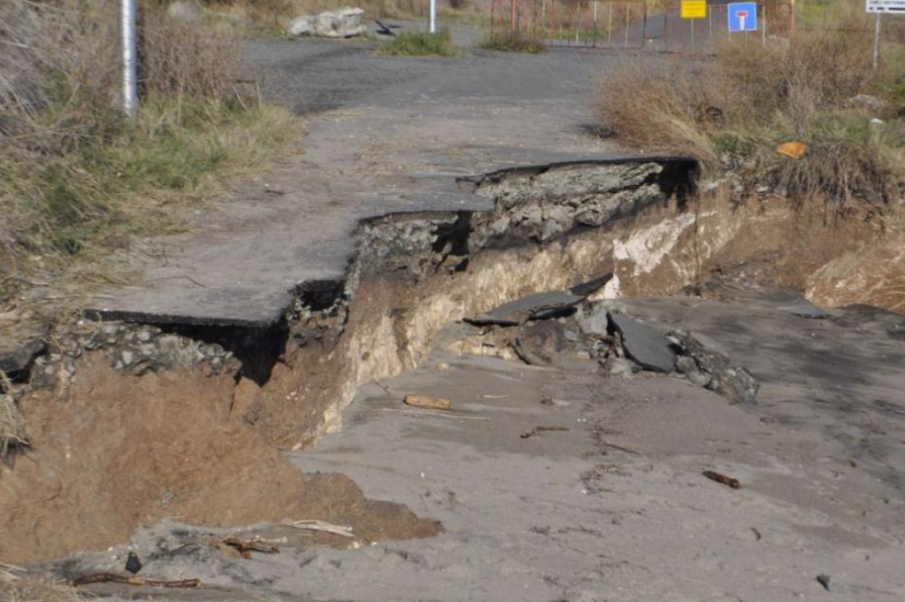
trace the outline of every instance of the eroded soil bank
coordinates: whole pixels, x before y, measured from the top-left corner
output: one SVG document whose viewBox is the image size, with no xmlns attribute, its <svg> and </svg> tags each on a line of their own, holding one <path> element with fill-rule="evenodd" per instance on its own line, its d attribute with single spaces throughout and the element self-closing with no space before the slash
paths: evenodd
<svg viewBox="0 0 905 602">
<path fill-rule="evenodd" d="M 416 368 L 443 326 L 535 291 L 564 289 L 612 272 L 615 276 L 596 297 L 651 296 L 682 293 L 718 296 L 728 282 L 760 283 L 808 291 L 818 304 L 835 299 L 900 308 L 895 267 L 883 284 L 865 288 L 856 282 L 841 292 L 834 284 L 839 267 L 869 262 L 881 248 L 894 248 L 898 219 L 865 210 L 828 218 L 823 207 L 796 207 L 779 197 L 736 199 L 720 187 L 706 194 L 693 195 L 690 163 L 648 160 L 617 164 L 572 164 L 503 172 L 462 183 L 495 200 L 493 213 L 426 213 L 393 215 L 363 223 L 358 233 L 359 251 L 344 281 L 317 283 L 302 290 L 283 322 L 263 331 L 197 326 L 107 325 L 82 324 L 36 365 L 32 375 L 44 386 L 18 400 L 33 446 L 3 473 L 0 491 L 0 561 L 31 562 L 125 542 L 138 525 L 172 515 L 189 524 L 219 526 L 291 519 L 317 519 L 351 525 L 363 541 L 431 536 L 440 528 L 428 515 L 420 519 L 403 507 L 367 500 L 344 475 L 302 475 L 277 450 L 309 448 L 322 434 L 341 430 L 343 411 L 362 385 Z"/>
</svg>

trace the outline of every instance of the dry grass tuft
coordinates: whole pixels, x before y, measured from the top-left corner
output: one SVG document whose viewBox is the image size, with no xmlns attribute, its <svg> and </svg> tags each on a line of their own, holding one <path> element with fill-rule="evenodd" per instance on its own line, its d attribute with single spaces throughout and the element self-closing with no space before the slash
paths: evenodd
<svg viewBox="0 0 905 602">
<path fill-rule="evenodd" d="M 873 71 L 870 36 L 842 35 L 836 30 L 861 30 L 867 25 L 861 12 L 836 10 L 830 28 L 800 31 L 788 46 L 777 42 L 764 46 L 756 39 L 737 39 L 718 48 L 715 57 L 704 65 L 664 64 L 657 68 L 629 63 L 603 80 L 596 105 L 602 123 L 625 142 L 641 149 L 694 155 L 711 170 L 731 168 L 753 180 L 785 189 L 791 194 L 808 198 L 818 194 L 841 203 L 856 197 L 876 201 L 897 200 L 899 184 L 905 181 L 905 157 L 901 140 L 902 102 L 897 91 L 905 88 L 901 62 L 891 59 L 878 71 Z M 798 161 L 776 154 L 776 145 L 796 140 L 807 144 L 807 153 Z M 885 108 L 871 109 L 851 104 L 851 99 L 864 93 L 882 99 Z M 871 125 L 873 117 L 887 122 L 884 126 Z M 895 44 L 888 44 L 888 52 L 895 52 Z"/>
<path fill-rule="evenodd" d="M 546 48 L 540 36 L 528 32 L 510 31 L 503 33 L 493 33 L 482 43 L 481 47 L 485 49 L 506 52 L 513 52 L 529 54 L 539 54 L 545 52 Z"/>
<path fill-rule="evenodd" d="M 0 461 L 8 461 L 12 452 L 26 448 L 30 446 L 30 441 L 24 425 L 24 421 L 12 393 L 12 385 L 10 380 L 4 372 L 0 369 Z M 12 574 L 7 571 L 8 576 Z"/>
</svg>

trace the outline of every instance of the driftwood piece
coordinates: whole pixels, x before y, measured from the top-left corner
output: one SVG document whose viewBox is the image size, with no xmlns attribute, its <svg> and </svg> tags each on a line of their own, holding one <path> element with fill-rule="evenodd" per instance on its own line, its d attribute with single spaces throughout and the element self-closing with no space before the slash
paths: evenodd
<svg viewBox="0 0 905 602">
<path fill-rule="evenodd" d="M 713 471 L 705 471 L 701 474 L 709 479 L 734 489 L 741 489 L 742 485 L 737 479 L 729 477 Z"/>
<path fill-rule="evenodd" d="M 353 531 L 351 526 L 346 526 L 336 525 L 317 520 L 301 520 L 297 521 L 283 521 L 282 525 L 298 529 L 324 532 L 350 538 L 354 537 Z"/>
<path fill-rule="evenodd" d="M 451 410 L 451 401 L 444 398 L 439 398 L 416 395 L 407 395 L 404 399 L 404 403 L 410 406 L 438 410 Z"/>
<path fill-rule="evenodd" d="M 71 585 L 75 587 L 84 585 L 102 583 L 115 583 L 134 586 L 160 587 L 171 588 L 197 588 L 201 586 L 201 579 L 171 580 L 145 579 L 136 577 L 119 575 L 114 573 L 102 573 L 88 574 L 72 579 Z"/>
</svg>

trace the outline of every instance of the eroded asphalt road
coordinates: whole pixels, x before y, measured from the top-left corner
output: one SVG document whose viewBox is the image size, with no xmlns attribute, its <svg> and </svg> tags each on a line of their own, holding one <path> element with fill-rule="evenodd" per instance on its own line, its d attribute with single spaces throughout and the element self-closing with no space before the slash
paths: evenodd
<svg viewBox="0 0 905 602">
<path fill-rule="evenodd" d="M 190 592 L 134 589 L 128 594 L 168 600 L 283 600 L 572 602 L 861 600 L 881 602 L 905 597 L 905 524 L 901 519 L 905 506 L 905 404 L 900 393 L 905 385 L 905 318 L 865 308 L 832 311 L 822 319 L 809 319 L 788 311 L 788 298 L 760 290 L 727 289 L 723 302 L 686 297 L 605 301 L 593 311 L 618 310 L 663 331 L 685 329 L 754 374 L 761 386 L 756 405 L 738 405 L 677 375 L 637 373 L 633 379 L 606 376 L 596 361 L 587 360 L 588 333 L 580 334 L 580 320 L 559 318 L 521 326 L 515 333 L 551 359 L 550 365 L 532 366 L 493 357 L 453 353 L 460 336 L 482 337 L 480 329 L 443 331 L 430 357 L 415 371 L 363 387 L 346 413 L 342 432 L 325 436 L 314 449 L 288 455 L 302 471 L 342 472 L 352 477 L 370 498 L 404 503 L 420 516 L 441 520 L 445 532 L 430 539 L 359 544 L 337 536 L 336 547 L 284 546 L 279 554 L 228 560 L 216 552 L 184 553 L 172 542 L 193 529 L 167 523 L 139 532 L 131 546 L 145 561 L 144 574 L 173 579 L 201 578 L 204 588 Z M 83 555 L 68 567 L 85 571 L 116 570 L 128 550 L 124 545 L 107 554 Z M 452 412 L 422 410 L 402 405 L 402 397 L 412 393 L 450 398 Z M 703 471 L 715 471 L 741 481 L 740 490 L 704 478 Z M 93 592 L 123 597 L 123 588 L 100 587 Z M 251 537 L 256 530 L 220 530 L 215 533 Z"/>
<path fill-rule="evenodd" d="M 613 149 L 589 132 L 595 122 L 591 106 L 597 75 L 616 59 L 611 55 L 560 51 L 534 56 L 477 51 L 458 58 L 387 58 L 374 55 L 375 43 L 307 40 L 254 42 L 248 48 L 248 59 L 264 73 L 264 94 L 309 117 L 307 134 L 301 142 L 303 155 L 287 157 L 285 166 L 238 187 L 235 196 L 214 215 L 206 211 L 193 233 L 139 244 L 129 261 L 144 270 L 144 276 L 130 287 L 107 291 L 91 305 L 114 317 L 150 322 L 166 322 L 259 325 L 275 322 L 290 305 L 298 287 L 312 281 L 341 279 L 354 249 L 353 231 L 361 218 L 401 211 L 487 209 L 489 202 L 456 187 L 455 178 L 507 167 L 576 159 L 603 158 Z"/>
<path fill-rule="evenodd" d="M 433 539 L 333 548 L 284 548 L 280 554 L 213 563 L 189 556 L 155 557 L 155 531 L 139 534 L 132 545 L 146 561 L 148 575 L 202 578 L 204 590 L 155 594 L 159 599 L 421 601 L 638 601 L 855 599 L 885 601 L 905 597 L 903 512 L 905 421 L 905 354 L 901 318 L 855 310 L 831 312 L 829 319 L 811 320 L 782 311 L 777 300 L 737 291 L 721 303 L 688 298 L 620 301 L 618 307 L 663 329 L 681 328 L 705 335 L 762 382 L 757 406 L 740 406 L 675 376 L 639 375 L 630 381 L 604 377 L 597 363 L 568 355 L 554 367 L 529 366 L 490 357 L 456 356 L 441 346 L 416 371 L 363 388 L 346 414 L 344 431 L 324 438 L 315 449 L 290 455 L 302 471 L 341 471 L 357 481 L 367 496 L 406 504 L 420 516 L 441 520 L 447 532 Z M 458 59 L 386 59 L 373 56 L 368 44 L 266 42 L 251 46 L 250 57 L 267 72 L 266 92 L 311 115 L 304 156 L 240 189 L 241 196 L 196 234 L 169 240 L 166 261 L 148 260 L 146 281 L 104 303 L 127 314 L 239 323 L 266 323 L 278 315 L 294 287 L 307 279 L 339 278 L 353 249 L 350 234 L 359 217 L 392 211 L 481 207 L 480 201 L 451 185 L 458 174 L 610 151 L 587 132 L 594 73 L 608 64 L 609 56 L 554 52 L 540 57 L 476 55 Z M 406 409 L 399 400 L 410 393 L 449 397 L 455 410 L 450 415 Z M 708 469 L 740 479 L 742 489 L 730 489 L 701 476 Z M 107 556 L 86 555 L 80 562 L 108 570 Z M 147 596 L 151 591 L 98 590 L 116 596 Z M 567 428 L 521 437 L 538 426 Z M 265 184 L 286 194 L 264 193 Z"/>
</svg>

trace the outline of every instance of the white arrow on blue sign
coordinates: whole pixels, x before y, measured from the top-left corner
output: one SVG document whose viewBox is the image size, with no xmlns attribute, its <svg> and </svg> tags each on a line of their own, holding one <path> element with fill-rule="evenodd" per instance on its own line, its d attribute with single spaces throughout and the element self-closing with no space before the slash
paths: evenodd
<svg viewBox="0 0 905 602">
<path fill-rule="evenodd" d="M 755 2 L 745 2 L 743 3 L 734 3 L 728 4 L 727 10 L 728 16 L 728 27 L 730 32 L 757 31 L 757 6 Z"/>
</svg>

